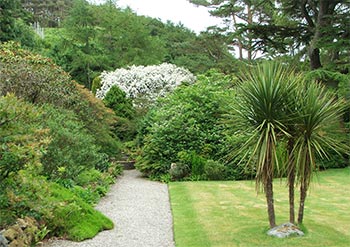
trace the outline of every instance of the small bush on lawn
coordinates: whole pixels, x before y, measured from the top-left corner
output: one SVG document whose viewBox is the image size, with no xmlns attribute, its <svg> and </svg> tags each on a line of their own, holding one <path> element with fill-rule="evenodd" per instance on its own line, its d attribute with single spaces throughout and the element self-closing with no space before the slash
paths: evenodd
<svg viewBox="0 0 350 247">
<path fill-rule="evenodd" d="M 204 168 L 203 177 L 209 180 L 227 180 L 229 176 L 228 175 L 228 167 L 223 164 L 219 163 L 218 161 L 208 160 L 207 160 L 204 166 Z"/>
<path fill-rule="evenodd" d="M 173 163 L 172 162 L 171 167 L 169 171 L 169 174 L 171 178 L 171 180 L 180 180 L 186 177 L 190 174 L 190 167 L 186 164 L 179 162 L 177 163 Z"/>
<path fill-rule="evenodd" d="M 181 163 L 185 164 L 189 167 L 191 172 L 190 171 L 191 176 L 201 177 L 204 173 L 204 167 L 206 163 L 206 159 L 197 154 L 193 151 L 190 152 L 182 151 L 178 153 L 178 159 L 180 162 Z"/>
</svg>

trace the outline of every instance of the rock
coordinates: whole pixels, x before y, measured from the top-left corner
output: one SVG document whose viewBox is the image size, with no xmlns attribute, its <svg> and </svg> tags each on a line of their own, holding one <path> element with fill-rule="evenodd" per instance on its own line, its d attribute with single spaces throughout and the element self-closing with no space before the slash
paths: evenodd
<svg viewBox="0 0 350 247">
<path fill-rule="evenodd" d="M 30 245 L 32 241 L 32 236 L 30 235 L 24 234 L 20 236 L 16 239 L 17 241 L 22 243 L 26 245 L 24 246 L 30 246 Z"/>
<path fill-rule="evenodd" d="M 17 219 L 17 223 L 21 229 L 23 229 L 27 228 L 28 224 L 24 219 L 19 219 L 21 218 Z"/>
<path fill-rule="evenodd" d="M 23 241 L 19 240 L 15 240 L 11 242 L 8 246 L 9 247 L 27 247 L 27 246 Z"/>
<path fill-rule="evenodd" d="M 8 247 L 8 242 L 6 238 L 0 233 L 0 247 Z"/>
<path fill-rule="evenodd" d="M 285 238 L 291 236 L 304 236 L 304 234 L 298 227 L 293 224 L 288 222 L 270 229 L 267 233 L 270 236 L 272 236 L 280 238 Z"/>
<path fill-rule="evenodd" d="M 28 225 L 33 225 L 37 226 L 38 225 L 36 220 L 30 217 L 26 216 L 24 219 L 26 223 L 27 222 Z"/>
<path fill-rule="evenodd" d="M 16 238 L 18 234 L 17 231 L 12 228 L 10 228 L 6 230 L 3 234 L 3 235 L 8 241 L 12 241 Z"/>
</svg>

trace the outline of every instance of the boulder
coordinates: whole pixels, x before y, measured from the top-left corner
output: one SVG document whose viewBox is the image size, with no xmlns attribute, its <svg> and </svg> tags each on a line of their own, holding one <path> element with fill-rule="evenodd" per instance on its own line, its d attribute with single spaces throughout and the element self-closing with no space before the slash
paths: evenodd
<svg viewBox="0 0 350 247">
<path fill-rule="evenodd" d="M 11 228 L 10 228 L 6 230 L 3 234 L 4 237 L 9 241 L 13 241 L 18 235 L 17 231 L 15 229 Z"/>
<path fill-rule="evenodd" d="M 9 247 L 25 247 L 29 246 L 27 245 L 21 240 L 15 240 L 11 242 L 8 246 Z"/>
<path fill-rule="evenodd" d="M 0 233 L 0 247 L 8 247 L 8 242 L 6 238 Z"/>
<path fill-rule="evenodd" d="M 291 236 L 304 236 L 304 234 L 298 227 L 293 224 L 288 222 L 275 227 L 269 230 L 267 233 L 270 236 L 272 236 L 280 238 L 285 238 Z"/>
<path fill-rule="evenodd" d="M 24 230 L 26 227 L 27 229 L 28 223 L 23 219 L 19 219 L 21 218 L 17 219 L 17 223 L 20 228 Z"/>
</svg>

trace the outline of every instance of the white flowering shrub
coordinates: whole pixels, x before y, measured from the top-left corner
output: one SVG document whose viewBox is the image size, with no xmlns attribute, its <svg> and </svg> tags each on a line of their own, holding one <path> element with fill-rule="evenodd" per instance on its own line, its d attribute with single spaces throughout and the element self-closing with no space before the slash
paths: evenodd
<svg viewBox="0 0 350 247">
<path fill-rule="evenodd" d="M 172 92 L 175 88 L 183 83 L 193 84 L 197 78 L 188 70 L 171 64 L 164 63 L 159 65 L 145 66 L 132 66 L 126 69 L 122 68 L 111 72 L 103 72 L 101 75 L 101 88 L 97 90 L 96 97 L 103 99 L 112 86 L 116 85 L 117 86 L 126 93 L 127 97 L 133 99 L 133 103 L 138 106 L 143 106 L 154 103 L 158 97 L 164 97 L 167 93 Z"/>
</svg>

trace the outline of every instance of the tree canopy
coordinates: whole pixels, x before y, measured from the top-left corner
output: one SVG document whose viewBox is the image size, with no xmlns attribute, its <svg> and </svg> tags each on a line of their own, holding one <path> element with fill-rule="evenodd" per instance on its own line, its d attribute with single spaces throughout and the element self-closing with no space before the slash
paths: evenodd
<svg viewBox="0 0 350 247">
<path fill-rule="evenodd" d="M 248 60 L 252 57 L 249 53 L 259 52 L 268 57 L 274 57 L 286 54 L 293 56 L 297 55 L 301 59 L 304 55 L 308 58 L 310 69 L 316 69 L 327 66 L 348 73 L 349 61 L 349 40 L 350 34 L 348 26 L 350 22 L 349 11 L 350 5 L 344 0 L 313 0 L 309 1 L 305 0 L 283 0 L 273 1 L 251 0 L 188 0 L 192 3 L 210 8 L 210 13 L 215 16 L 224 18 L 228 26 L 221 31 L 227 35 L 232 44 L 238 45 L 240 52 L 240 56 L 242 59 L 241 48 L 248 50 Z"/>
</svg>

